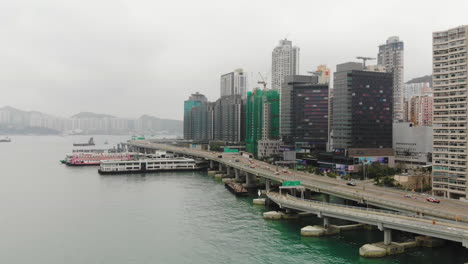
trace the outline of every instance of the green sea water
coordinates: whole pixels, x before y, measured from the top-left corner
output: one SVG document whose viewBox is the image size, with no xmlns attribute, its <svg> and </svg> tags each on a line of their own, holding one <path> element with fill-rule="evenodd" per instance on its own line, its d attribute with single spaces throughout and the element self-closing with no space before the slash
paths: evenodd
<svg viewBox="0 0 468 264">
<path fill-rule="evenodd" d="M 0 263 L 109 263 L 113 264 L 126 263 L 311 263 L 468 263 L 468 251 L 456 243 L 450 243 L 443 247 L 432 249 L 416 249 L 402 255 L 373 260 L 359 257 L 358 250 L 363 244 L 383 241 L 383 233 L 377 230 L 362 230 L 345 232 L 334 236 L 318 238 L 305 238 L 300 236 L 300 228 L 312 224 L 320 224 L 321 220 L 314 217 L 285 221 L 267 221 L 262 218 L 265 207 L 252 205 L 252 198 L 237 198 L 227 191 L 223 185 L 203 172 L 170 172 L 140 175 L 99 176 L 96 167 L 68 167 L 58 163 L 64 154 L 71 151 L 73 142 L 87 141 L 88 137 L 28 136 L 18 136 L 10 143 L 0 144 Z M 95 136 L 95 141 L 100 145 L 107 139 L 111 145 L 130 137 Z"/>
</svg>

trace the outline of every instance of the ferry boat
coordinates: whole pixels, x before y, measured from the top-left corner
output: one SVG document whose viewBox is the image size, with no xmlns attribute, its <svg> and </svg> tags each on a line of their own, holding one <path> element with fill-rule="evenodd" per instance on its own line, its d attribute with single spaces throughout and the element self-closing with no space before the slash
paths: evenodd
<svg viewBox="0 0 468 264">
<path fill-rule="evenodd" d="M 114 160 L 123 160 L 123 161 L 135 159 L 138 154 L 136 153 L 125 152 L 115 153 L 106 152 L 102 153 L 77 153 L 66 156 L 64 160 L 60 162 L 64 163 L 69 166 L 96 166 L 100 165 L 101 161 Z"/>
<path fill-rule="evenodd" d="M 11 139 L 9 137 L 5 137 L 5 138 L 0 139 L 0 143 L 6 143 L 11 142 Z"/>
<path fill-rule="evenodd" d="M 157 158 L 151 159 L 129 160 L 126 161 L 122 160 L 102 161 L 98 170 L 99 174 L 111 174 L 134 173 L 166 171 L 194 170 L 204 169 L 204 167 L 193 159 L 181 157 L 177 157 L 175 158 Z"/>
<path fill-rule="evenodd" d="M 89 143 L 73 143 L 73 146 L 94 146 L 95 144 L 93 138 L 94 137 L 91 137 L 88 142 Z"/>
</svg>

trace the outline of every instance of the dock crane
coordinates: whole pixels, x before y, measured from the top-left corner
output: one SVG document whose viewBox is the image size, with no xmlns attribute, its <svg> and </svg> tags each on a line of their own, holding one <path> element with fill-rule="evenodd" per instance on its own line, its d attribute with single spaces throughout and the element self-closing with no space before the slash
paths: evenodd
<svg viewBox="0 0 468 264">
<path fill-rule="evenodd" d="M 375 60 L 375 58 L 367 57 L 359 56 L 355 58 L 363 60 L 363 67 L 365 70 L 366 66 L 366 61 L 369 60 Z"/>
<path fill-rule="evenodd" d="M 258 73 L 262 81 L 258 81 L 257 83 L 259 84 L 263 84 L 263 88 L 266 89 L 267 83 L 260 72 Z"/>
</svg>

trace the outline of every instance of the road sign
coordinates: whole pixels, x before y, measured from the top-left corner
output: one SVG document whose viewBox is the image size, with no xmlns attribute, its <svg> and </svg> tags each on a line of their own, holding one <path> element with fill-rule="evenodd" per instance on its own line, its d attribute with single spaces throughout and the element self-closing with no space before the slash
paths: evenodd
<svg viewBox="0 0 468 264">
<path fill-rule="evenodd" d="M 284 181 L 282 184 L 282 186 L 299 186 L 301 185 L 301 181 Z"/>
</svg>

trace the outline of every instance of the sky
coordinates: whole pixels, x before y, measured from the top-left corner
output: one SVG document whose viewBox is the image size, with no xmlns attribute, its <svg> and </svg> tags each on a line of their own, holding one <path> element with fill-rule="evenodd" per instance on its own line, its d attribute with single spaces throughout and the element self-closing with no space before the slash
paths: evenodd
<svg viewBox="0 0 468 264">
<path fill-rule="evenodd" d="M 346 0 L 324 1 L 308 0 L 304 1 L 246 0 L 229 1 L 219 0 L 35 0 L 1 0 L 0 8 L 0 107 L 8 105 L 24 110 L 34 110 L 60 116 L 70 116 L 82 111 L 111 114 L 122 117 L 134 118 L 144 114 L 183 120 L 183 101 L 197 91 L 206 95 L 212 102 L 219 97 L 220 75 L 242 68 L 249 73 L 251 88 L 255 86 L 260 72 L 265 76 L 271 77 L 271 52 L 281 38 L 287 38 L 300 48 L 300 73 L 304 74 L 324 63 L 334 72 L 337 64 L 355 60 L 356 56 L 376 57 L 379 45 L 391 36 L 399 36 L 405 45 L 405 81 L 431 73 L 432 32 L 467 24 L 468 0 L 424 1 L 352 1 Z"/>
</svg>

